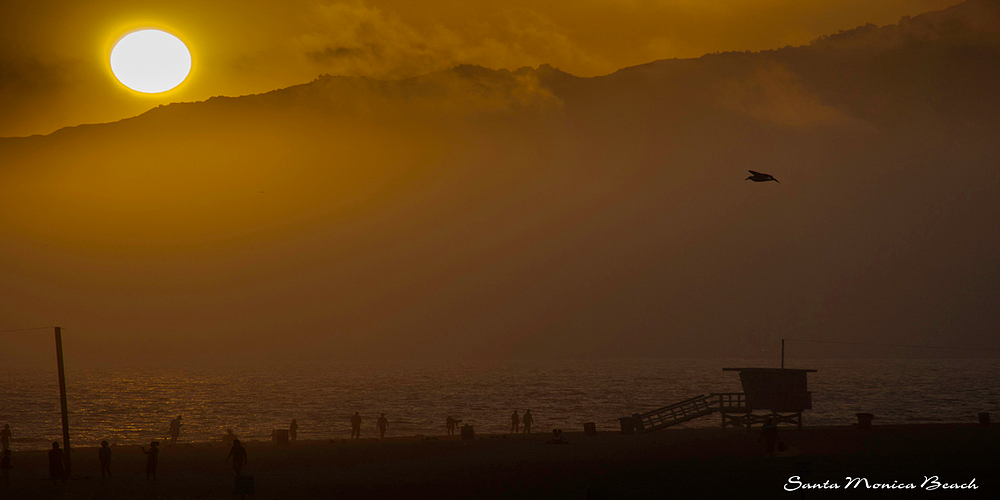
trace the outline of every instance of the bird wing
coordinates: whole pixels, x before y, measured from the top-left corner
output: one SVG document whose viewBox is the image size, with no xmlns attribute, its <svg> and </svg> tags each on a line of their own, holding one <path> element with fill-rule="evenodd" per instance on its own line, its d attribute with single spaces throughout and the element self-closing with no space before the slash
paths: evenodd
<svg viewBox="0 0 1000 500">
<path fill-rule="evenodd" d="M 752 170 L 748 170 L 751 174 L 756 176 L 759 175 L 765 175 L 767 174 L 762 174 L 758 172 Z"/>
</svg>

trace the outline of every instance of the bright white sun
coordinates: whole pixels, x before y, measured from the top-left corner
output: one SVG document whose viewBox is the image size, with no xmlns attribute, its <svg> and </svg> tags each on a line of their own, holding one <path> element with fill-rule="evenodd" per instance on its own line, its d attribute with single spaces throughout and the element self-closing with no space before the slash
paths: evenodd
<svg viewBox="0 0 1000 500">
<path fill-rule="evenodd" d="M 142 93 L 160 93 L 174 88 L 185 80 L 191 70 L 191 55 L 184 43 L 173 35 L 160 30 L 148 29 L 130 33 L 119 40 L 111 52 L 110 61 L 112 71 L 117 79 L 127 87 Z"/>
</svg>

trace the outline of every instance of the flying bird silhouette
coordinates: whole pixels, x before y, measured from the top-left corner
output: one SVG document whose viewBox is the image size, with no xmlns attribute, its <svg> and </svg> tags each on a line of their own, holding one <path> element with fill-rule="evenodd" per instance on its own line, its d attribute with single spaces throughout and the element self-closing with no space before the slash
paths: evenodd
<svg viewBox="0 0 1000 500">
<path fill-rule="evenodd" d="M 761 182 L 772 181 L 780 183 L 779 181 L 769 174 L 757 172 L 752 170 L 748 170 L 752 175 L 746 178 L 745 180 L 751 180 L 755 182 Z"/>
</svg>

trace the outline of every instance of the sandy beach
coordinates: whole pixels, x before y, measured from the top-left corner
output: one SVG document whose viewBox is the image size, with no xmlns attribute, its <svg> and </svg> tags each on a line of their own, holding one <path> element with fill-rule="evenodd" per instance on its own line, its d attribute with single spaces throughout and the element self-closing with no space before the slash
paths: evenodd
<svg viewBox="0 0 1000 500">
<path fill-rule="evenodd" d="M 359 440 L 307 441 L 285 446 L 259 442 L 247 443 L 249 462 L 243 474 L 254 476 L 254 499 L 371 498 L 521 498 L 586 499 L 663 498 L 699 496 L 706 498 L 923 498 L 932 493 L 958 498 L 991 498 L 1000 492 L 1000 428 L 963 424 L 930 424 L 926 425 L 875 426 L 869 430 L 844 427 L 781 428 L 780 439 L 788 448 L 774 457 L 766 457 L 756 430 L 671 429 L 644 435 L 623 435 L 606 431 L 589 437 L 580 432 L 568 432 L 569 445 L 547 445 L 548 434 L 476 436 L 474 441 L 461 441 L 458 436 L 365 438 Z M 144 479 L 145 457 L 137 446 L 114 446 L 111 479 L 101 479 L 95 448 L 73 448 L 74 480 L 55 486 L 47 477 L 45 451 L 15 452 L 9 485 L 2 485 L 3 498 L 213 499 L 234 498 L 234 473 L 224 460 L 229 450 L 222 442 L 162 445 L 157 480 Z M 865 478 L 870 485 L 890 485 L 896 488 L 846 485 L 847 477 Z M 936 475 L 941 486 L 933 489 Z"/>
</svg>

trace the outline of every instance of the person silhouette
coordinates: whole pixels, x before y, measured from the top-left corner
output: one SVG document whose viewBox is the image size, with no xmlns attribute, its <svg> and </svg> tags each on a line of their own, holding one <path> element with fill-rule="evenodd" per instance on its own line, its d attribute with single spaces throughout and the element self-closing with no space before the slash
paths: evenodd
<svg viewBox="0 0 1000 500">
<path fill-rule="evenodd" d="M 223 437 L 222 439 L 225 445 L 232 446 L 234 442 L 239 438 L 234 433 L 232 429 L 227 429 L 227 433 Z"/>
<path fill-rule="evenodd" d="M 156 479 L 156 471 L 158 463 L 158 456 L 159 450 L 158 448 L 159 442 L 153 440 L 150 444 L 150 449 L 147 451 L 143 446 L 142 449 L 143 453 L 147 455 L 146 476 L 147 481 L 151 475 L 154 480 Z"/>
<path fill-rule="evenodd" d="M 170 421 L 170 444 L 176 443 L 181 434 L 181 416 L 177 414 L 177 418 Z"/>
<path fill-rule="evenodd" d="M 527 409 L 522 418 L 522 422 L 524 427 L 524 433 L 531 433 L 531 426 L 533 422 L 533 418 L 530 412 L 530 409 Z"/>
<path fill-rule="evenodd" d="M 778 439 L 777 430 L 777 426 L 775 423 L 773 418 L 768 418 L 763 426 L 758 442 L 759 443 L 763 440 L 765 447 L 765 451 L 768 456 L 774 456 L 775 452 L 775 445 Z"/>
<path fill-rule="evenodd" d="M 3 452 L 3 456 L 0 460 L 0 473 L 5 484 L 9 484 L 9 471 L 12 467 L 11 462 L 11 450 L 5 449 Z"/>
<path fill-rule="evenodd" d="M 458 428 L 458 424 L 463 421 L 460 419 L 455 419 L 449 415 L 446 420 L 446 427 L 448 435 L 453 435 Z"/>
<path fill-rule="evenodd" d="M 66 478 L 65 479 L 64 458 L 63 450 L 61 450 L 58 442 L 52 442 L 52 449 L 48 452 L 49 468 L 50 477 L 54 484 L 58 480 L 65 484 Z"/>
<path fill-rule="evenodd" d="M 98 451 L 98 455 L 101 471 L 101 478 L 111 477 L 110 464 L 112 452 L 107 441 L 106 440 L 101 442 L 101 446 Z"/>
<path fill-rule="evenodd" d="M 360 416 L 358 411 L 351 418 L 352 432 L 351 439 L 360 438 L 362 418 Z"/>
<path fill-rule="evenodd" d="M 518 433 L 519 429 L 520 420 L 518 416 L 516 409 L 511 416 L 511 433 Z"/>
<path fill-rule="evenodd" d="M 2 450 L 9 450 L 11 442 L 11 432 L 9 424 L 5 424 L 2 430 L 0 430 L 0 444 L 2 444 Z"/>
<path fill-rule="evenodd" d="M 384 438 L 386 430 L 388 426 L 388 422 L 386 418 L 384 413 L 381 413 L 377 421 L 377 428 L 380 434 L 380 438 Z"/>
<path fill-rule="evenodd" d="M 233 469 L 237 476 L 242 476 L 242 466 L 248 463 L 246 448 L 245 449 L 237 438 L 233 442 L 231 449 L 225 460 L 228 461 L 231 457 L 233 460 Z"/>
<path fill-rule="evenodd" d="M 298 428 L 297 419 L 293 419 L 290 424 L 289 429 L 289 437 L 291 441 L 295 441 L 296 440 L 297 432 Z"/>
<path fill-rule="evenodd" d="M 181 420 L 182 416 L 178 415 L 176 419 L 171 420 L 169 427 L 169 434 L 171 438 L 171 444 L 175 444 L 179 437 L 181 425 L 182 425 Z"/>
</svg>

